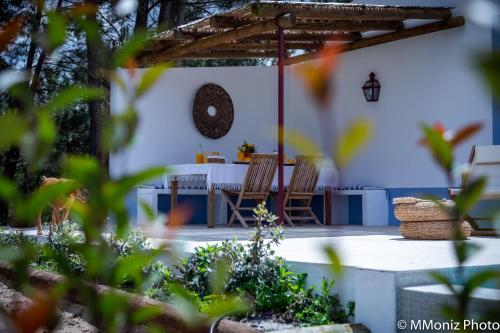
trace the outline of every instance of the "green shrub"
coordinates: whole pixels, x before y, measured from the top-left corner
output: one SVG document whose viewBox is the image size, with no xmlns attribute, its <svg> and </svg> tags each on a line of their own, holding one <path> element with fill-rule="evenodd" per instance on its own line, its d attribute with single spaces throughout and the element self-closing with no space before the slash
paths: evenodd
<svg viewBox="0 0 500 333">
<path fill-rule="evenodd" d="M 353 304 L 347 313 L 337 295 L 332 294 L 333 283 L 324 279 L 318 293 L 314 287 L 306 287 L 307 274 L 297 274 L 291 271 L 283 258 L 274 256 L 273 245 L 278 245 L 282 237 L 282 229 L 269 227 L 275 218 L 261 204 L 254 212 L 257 218 L 256 232 L 252 236 L 248 245 L 244 246 L 233 240 L 203 247 L 196 248 L 195 253 L 175 267 L 179 274 L 173 279 L 188 288 L 190 292 L 198 295 L 201 300 L 200 305 L 200 310 L 214 297 L 212 287 L 212 276 L 217 268 L 224 264 L 226 273 L 223 289 L 224 293 L 253 299 L 253 312 L 262 313 L 270 312 L 280 314 L 283 320 L 319 325 L 334 322 L 347 322 L 353 311 Z M 270 224 L 265 226 L 264 221 Z M 149 292 L 154 297 L 158 296 Z M 164 287 L 169 288 L 167 283 Z M 163 296 L 168 292 L 164 291 Z"/>
</svg>

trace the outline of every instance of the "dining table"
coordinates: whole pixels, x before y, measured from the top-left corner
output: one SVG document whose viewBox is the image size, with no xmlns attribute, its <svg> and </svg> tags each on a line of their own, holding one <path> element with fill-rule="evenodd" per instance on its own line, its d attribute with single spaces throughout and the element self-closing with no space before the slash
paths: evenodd
<svg viewBox="0 0 500 333">
<path fill-rule="evenodd" d="M 236 163 L 224 163 L 180 164 L 167 166 L 167 171 L 163 179 L 165 189 L 170 189 L 171 198 L 171 209 L 176 209 L 178 198 L 178 191 L 183 189 L 196 190 L 207 190 L 207 227 L 215 227 L 215 200 L 216 192 L 224 190 L 232 190 L 239 191 L 244 181 L 249 165 L 248 163 L 234 162 Z M 316 190 L 318 192 L 324 193 L 325 215 L 325 224 L 331 224 L 331 189 L 337 184 L 337 169 L 331 164 L 324 163 L 321 167 Z M 284 166 L 284 180 L 285 188 L 289 183 L 292 175 L 294 164 L 288 164 Z M 277 192 L 278 186 L 278 173 L 276 172 L 273 182 L 272 190 Z"/>
</svg>

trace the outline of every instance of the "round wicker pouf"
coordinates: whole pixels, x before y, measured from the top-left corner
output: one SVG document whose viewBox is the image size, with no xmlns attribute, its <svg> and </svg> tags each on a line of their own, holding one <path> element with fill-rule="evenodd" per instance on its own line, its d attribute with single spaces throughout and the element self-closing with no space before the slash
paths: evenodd
<svg viewBox="0 0 500 333">
<path fill-rule="evenodd" d="M 453 238 L 452 231 L 452 227 L 451 223 L 461 223 L 458 221 L 406 221 L 400 223 L 400 235 L 407 239 L 424 240 L 448 240 Z M 468 222 L 462 222 L 461 228 L 464 238 L 468 238 L 471 234 L 472 228 Z"/>
</svg>

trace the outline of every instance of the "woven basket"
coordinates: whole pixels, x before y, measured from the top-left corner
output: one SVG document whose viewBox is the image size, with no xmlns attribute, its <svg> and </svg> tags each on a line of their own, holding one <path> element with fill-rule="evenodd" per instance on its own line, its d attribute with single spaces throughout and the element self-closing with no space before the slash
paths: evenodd
<svg viewBox="0 0 500 333">
<path fill-rule="evenodd" d="M 424 240 L 445 240 L 452 239 L 452 223 L 460 223 L 460 221 L 418 221 L 410 222 L 406 221 L 401 223 L 400 228 L 400 232 L 403 237 L 407 239 Z M 468 222 L 462 222 L 461 229 L 464 238 L 468 238 L 471 234 L 472 228 Z"/>
<path fill-rule="evenodd" d="M 430 200 L 424 200 L 411 197 L 403 197 L 393 199 L 394 209 L 394 213 L 397 219 L 403 222 L 410 221 L 447 221 L 451 220 L 449 212 L 454 206 L 454 202 L 450 200 L 442 200 L 441 203 L 444 209 L 434 202 Z"/>
</svg>

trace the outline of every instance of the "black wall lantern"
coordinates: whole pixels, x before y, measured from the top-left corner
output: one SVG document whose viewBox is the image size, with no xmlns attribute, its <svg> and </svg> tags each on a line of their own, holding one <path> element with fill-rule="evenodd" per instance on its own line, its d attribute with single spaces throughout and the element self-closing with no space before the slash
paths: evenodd
<svg viewBox="0 0 500 333">
<path fill-rule="evenodd" d="M 366 81 L 362 88 L 367 102 L 374 102 L 378 101 L 379 98 L 380 88 L 381 87 L 379 81 L 375 79 L 375 75 L 372 71 L 369 76 L 371 78 L 367 81 Z"/>
</svg>

